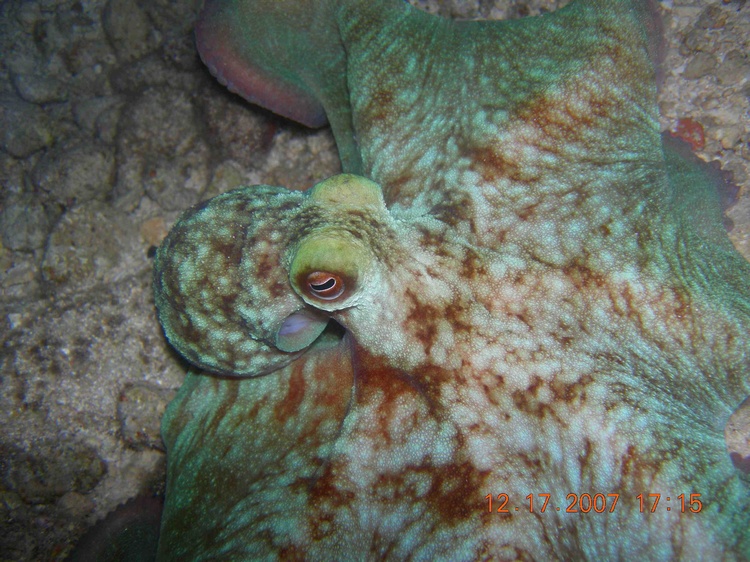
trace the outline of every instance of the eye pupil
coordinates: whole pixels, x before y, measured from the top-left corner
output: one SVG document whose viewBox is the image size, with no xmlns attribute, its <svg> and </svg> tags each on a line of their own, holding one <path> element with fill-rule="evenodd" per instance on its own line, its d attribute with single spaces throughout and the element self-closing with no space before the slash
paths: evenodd
<svg viewBox="0 0 750 562">
<path fill-rule="evenodd" d="M 334 287 L 336 283 L 335 279 L 331 277 L 327 280 L 321 283 L 317 284 L 311 282 L 310 287 L 315 291 L 324 291 L 330 289 Z"/>
<path fill-rule="evenodd" d="M 307 275 L 307 287 L 312 296 L 324 300 L 334 300 L 343 294 L 344 290 L 344 284 L 342 279 L 337 274 L 326 272 L 317 271 Z"/>
</svg>

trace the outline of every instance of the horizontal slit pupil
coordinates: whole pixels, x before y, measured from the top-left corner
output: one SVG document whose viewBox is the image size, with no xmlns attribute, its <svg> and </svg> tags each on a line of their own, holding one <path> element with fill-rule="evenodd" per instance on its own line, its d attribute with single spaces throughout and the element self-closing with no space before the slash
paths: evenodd
<svg viewBox="0 0 750 562">
<path fill-rule="evenodd" d="M 325 282 L 318 284 L 310 283 L 311 288 L 316 291 L 324 291 L 333 288 L 337 281 L 333 278 L 328 278 Z"/>
</svg>

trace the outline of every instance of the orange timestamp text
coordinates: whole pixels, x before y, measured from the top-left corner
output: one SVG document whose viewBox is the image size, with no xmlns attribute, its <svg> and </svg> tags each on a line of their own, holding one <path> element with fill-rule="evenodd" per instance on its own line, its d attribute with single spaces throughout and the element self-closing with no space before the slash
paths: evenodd
<svg viewBox="0 0 750 562">
<path fill-rule="evenodd" d="M 496 495 L 486 494 L 487 513 L 509 514 L 513 512 L 526 511 L 533 513 L 544 513 L 548 511 L 571 513 L 611 513 L 615 511 L 620 497 L 620 493 L 580 493 L 570 493 L 566 495 L 566 501 L 561 506 L 550 502 L 552 495 L 548 493 L 529 494 L 524 498 L 525 502 L 520 505 L 514 505 L 507 493 L 501 493 Z M 654 513 L 658 511 L 678 511 L 682 513 L 698 513 L 702 510 L 703 506 L 699 493 L 681 494 L 674 497 L 664 495 L 657 493 L 641 493 L 634 497 L 638 502 L 638 508 L 641 513 Z"/>
</svg>

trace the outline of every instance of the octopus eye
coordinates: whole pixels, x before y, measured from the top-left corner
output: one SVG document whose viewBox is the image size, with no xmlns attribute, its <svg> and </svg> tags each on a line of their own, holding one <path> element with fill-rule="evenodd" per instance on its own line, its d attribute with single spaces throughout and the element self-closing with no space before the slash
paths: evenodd
<svg viewBox="0 0 750 562">
<path fill-rule="evenodd" d="M 333 300 L 339 297 L 344 291 L 345 287 L 342 279 L 338 275 L 327 272 L 316 271 L 307 275 L 307 286 L 311 294 L 316 297 L 323 300 Z"/>
</svg>

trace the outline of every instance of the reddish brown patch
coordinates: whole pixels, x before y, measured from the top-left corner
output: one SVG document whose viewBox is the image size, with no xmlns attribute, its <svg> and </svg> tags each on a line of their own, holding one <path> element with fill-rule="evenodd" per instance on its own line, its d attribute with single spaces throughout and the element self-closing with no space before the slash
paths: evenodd
<svg viewBox="0 0 750 562">
<path fill-rule="evenodd" d="M 675 320 L 681 320 L 687 318 L 691 315 L 692 309 L 690 295 L 684 288 L 676 288 L 671 292 L 675 302 L 675 307 L 673 313 Z"/>
<path fill-rule="evenodd" d="M 583 131 L 594 124 L 594 118 L 598 115 L 606 114 L 603 103 L 594 100 L 589 100 L 588 108 L 591 112 L 572 113 L 568 106 L 560 105 L 559 101 L 553 101 L 545 97 L 541 96 L 528 101 L 520 107 L 517 116 L 524 121 L 532 123 L 543 131 L 546 138 L 552 141 L 579 142 Z M 576 95 L 580 95 L 579 91 Z"/>
<path fill-rule="evenodd" d="M 368 401 L 373 392 L 381 392 L 385 397 L 382 408 L 382 419 L 388 419 L 393 413 L 391 409 L 397 398 L 404 394 L 420 394 L 422 389 L 417 386 L 417 381 L 412 377 L 396 368 L 386 365 L 382 358 L 376 357 L 357 345 L 356 354 L 356 401 L 361 403 Z"/>
<path fill-rule="evenodd" d="M 538 203 L 534 203 L 536 204 L 529 205 L 519 210 L 517 213 L 518 218 L 523 221 L 528 221 L 532 219 L 535 215 L 538 207 Z"/>
<path fill-rule="evenodd" d="M 474 217 L 474 202 L 468 194 L 461 192 L 449 192 L 449 196 L 431 208 L 430 213 L 436 218 L 449 226 L 454 227 L 460 224 L 469 224 L 472 233 L 476 232 Z M 436 189 L 440 188 L 435 186 Z"/>
<path fill-rule="evenodd" d="M 263 397 L 254 403 L 250 409 L 246 411 L 236 413 L 235 416 L 236 422 L 238 426 L 246 424 L 254 423 L 259 413 L 267 404 L 267 398 Z"/>
<path fill-rule="evenodd" d="M 445 237 L 419 225 L 418 229 L 421 235 L 420 246 L 431 251 L 434 254 L 439 257 L 451 257 L 449 253 L 446 249 L 446 241 Z"/>
<path fill-rule="evenodd" d="M 601 273 L 593 270 L 583 265 L 577 264 L 563 266 L 562 271 L 565 276 L 573 283 L 576 289 L 583 290 L 594 288 L 603 288 L 607 283 L 605 276 Z"/>
<path fill-rule="evenodd" d="M 556 333 L 552 335 L 560 345 L 563 350 L 567 350 L 573 342 L 575 338 L 571 336 L 561 336 Z"/>
<path fill-rule="evenodd" d="M 670 134 L 675 137 L 680 139 L 688 143 L 694 151 L 703 149 L 705 145 L 705 133 L 701 124 L 691 118 L 680 118 L 677 122 L 675 129 Z"/>
<path fill-rule="evenodd" d="M 488 473 L 479 471 L 469 462 L 465 462 L 444 466 L 427 468 L 432 480 L 432 484 L 426 500 L 432 507 L 434 512 L 438 514 L 443 522 L 450 526 L 454 526 L 468 519 L 475 519 L 484 502 L 484 481 Z"/>
<path fill-rule="evenodd" d="M 305 363 L 299 361 L 292 364 L 293 369 L 289 381 L 285 398 L 277 403 L 274 408 L 274 418 L 282 425 L 291 417 L 296 414 L 305 397 L 306 387 L 306 382 L 302 371 Z"/>
<path fill-rule="evenodd" d="M 580 473 L 584 474 L 589 465 L 589 461 L 593 448 L 591 441 L 587 437 L 584 440 L 584 449 L 577 455 L 580 468 Z"/>
<path fill-rule="evenodd" d="M 353 491 L 343 490 L 335 485 L 339 478 L 334 461 L 324 466 L 312 482 L 308 479 L 299 479 L 291 486 L 295 488 L 302 488 L 308 495 L 308 505 L 312 516 L 311 521 L 317 520 L 318 529 L 314 532 L 318 532 L 322 538 L 326 533 L 321 527 L 322 523 L 328 520 L 324 512 L 331 512 L 332 510 L 345 509 L 352 505 L 356 499 Z"/>
<path fill-rule="evenodd" d="M 393 115 L 393 106 L 394 96 L 393 92 L 387 89 L 380 89 L 375 91 L 369 99 L 369 102 L 365 112 L 368 116 L 367 118 L 369 122 L 386 120 Z"/>
<path fill-rule="evenodd" d="M 414 181 L 414 176 L 408 172 L 402 172 L 401 175 L 394 178 L 389 178 L 387 184 L 382 186 L 383 194 L 386 205 L 390 206 L 394 202 L 398 201 L 405 205 L 410 204 L 412 199 L 405 187 Z"/>
<path fill-rule="evenodd" d="M 471 160 L 471 168 L 478 173 L 479 173 L 485 183 L 494 184 L 501 178 L 507 178 L 519 182 L 529 182 L 538 181 L 538 176 L 529 174 L 527 169 L 524 171 L 517 161 L 508 158 L 501 152 L 497 151 L 495 146 L 464 146 L 461 155 Z"/>
<path fill-rule="evenodd" d="M 220 430 L 221 423 L 230 412 L 237 401 L 239 390 L 237 384 L 229 384 L 222 386 L 220 379 L 212 379 L 211 381 L 215 394 L 220 394 L 225 390 L 216 412 L 208 421 L 204 429 L 205 434 L 212 435 L 216 435 Z"/>
<path fill-rule="evenodd" d="M 589 374 L 581 376 L 578 381 L 571 383 L 561 383 L 556 377 L 553 381 L 550 387 L 554 395 L 556 402 L 563 403 L 572 403 L 585 399 L 586 393 L 586 387 L 590 384 L 594 382 L 594 377 Z"/>
<path fill-rule="evenodd" d="M 219 238 L 212 239 L 211 244 L 211 255 L 218 255 L 222 256 L 225 267 L 235 266 L 241 262 L 243 249 L 242 245 L 239 241 L 240 237 L 236 240 Z"/>
<path fill-rule="evenodd" d="M 414 334 L 423 346 L 426 354 L 429 356 L 437 336 L 437 323 L 442 317 L 442 312 L 438 307 L 421 302 L 419 298 L 411 289 L 407 289 L 405 293 L 406 298 L 411 302 L 407 320 L 409 324 L 410 332 Z"/>
<path fill-rule="evenodd" d="M 625 453 L 622 458 L 622 464 L 621 471 L 623 488 L 628 483 L 637 485 L 642 485 L 646 471 L 649 466 L 644 459 L 639 453 L 635 445 L 629 445 Z"/>
<path fill-rule="evenodd" d="M 220 304 L 219 308 L 225 312 L 226 316 L 231 318 L 236 308 L 235 304 L 239 296 L 237 293 L 225 294 L 218 294 L 218 291 L 215 293 L 221 304 Z"/>
<path fill-rule="evenodd" d="M 283 282 L 277 278 L 277 272 L 279 268 L 279 259 L 278 255 L 271 256 L 267 253 L 263 253 L 255 256 L 255 277 L 267 283 L 267 288 L 269 293 L 272 298 L 280 298 L 286 294 L 289 289 L 288 284 L 285 277 Z M 256 242 L 252 240 L 247 242 L 248 247 L 252 247 Z M 238 261 L 233 263 L 237 266 L 240 262 Z"/>
<path fill-rule="evenodd" d="M 486 275 L 487 272 L 484 260 L 482 258 L 479 254 L 470 248 L 467 248 L 464 256 L 461 262 L 461 266 L 460 275 L 462 279 L 472 279 Z"/>
<path fill-rule="evenodd" d="M 450 324 L 455 334 L 456 333 L 470 334 L 473 330 L 473 326 L 469 322 L 464 320 L 467 313 L 467 308 L 463 305 L 455 301 L 454 301 L 445 308 L 444 313 L 444 317 Z"/>
<path fill-rule="evenodd" d="M 550 404 L 539 401 L 537 394 L 540 388 L 546 384 L 540 378 L 535 378 L 528 388 L 521 390 L 517 390 L 512 393 L 512 399 L 517 410 L 538 419 L 543 419 L 548 416 L 556 417 L 553 409 Z"/>
<path fill-rule="evenodd" d="M 278 559 L 291 562 L 302 562 L 308 559 L 308 555 L 307 551 L 293 545 L 290 545 L 283 548 L 279 549 L 278 554 Z"/>
</svg>

